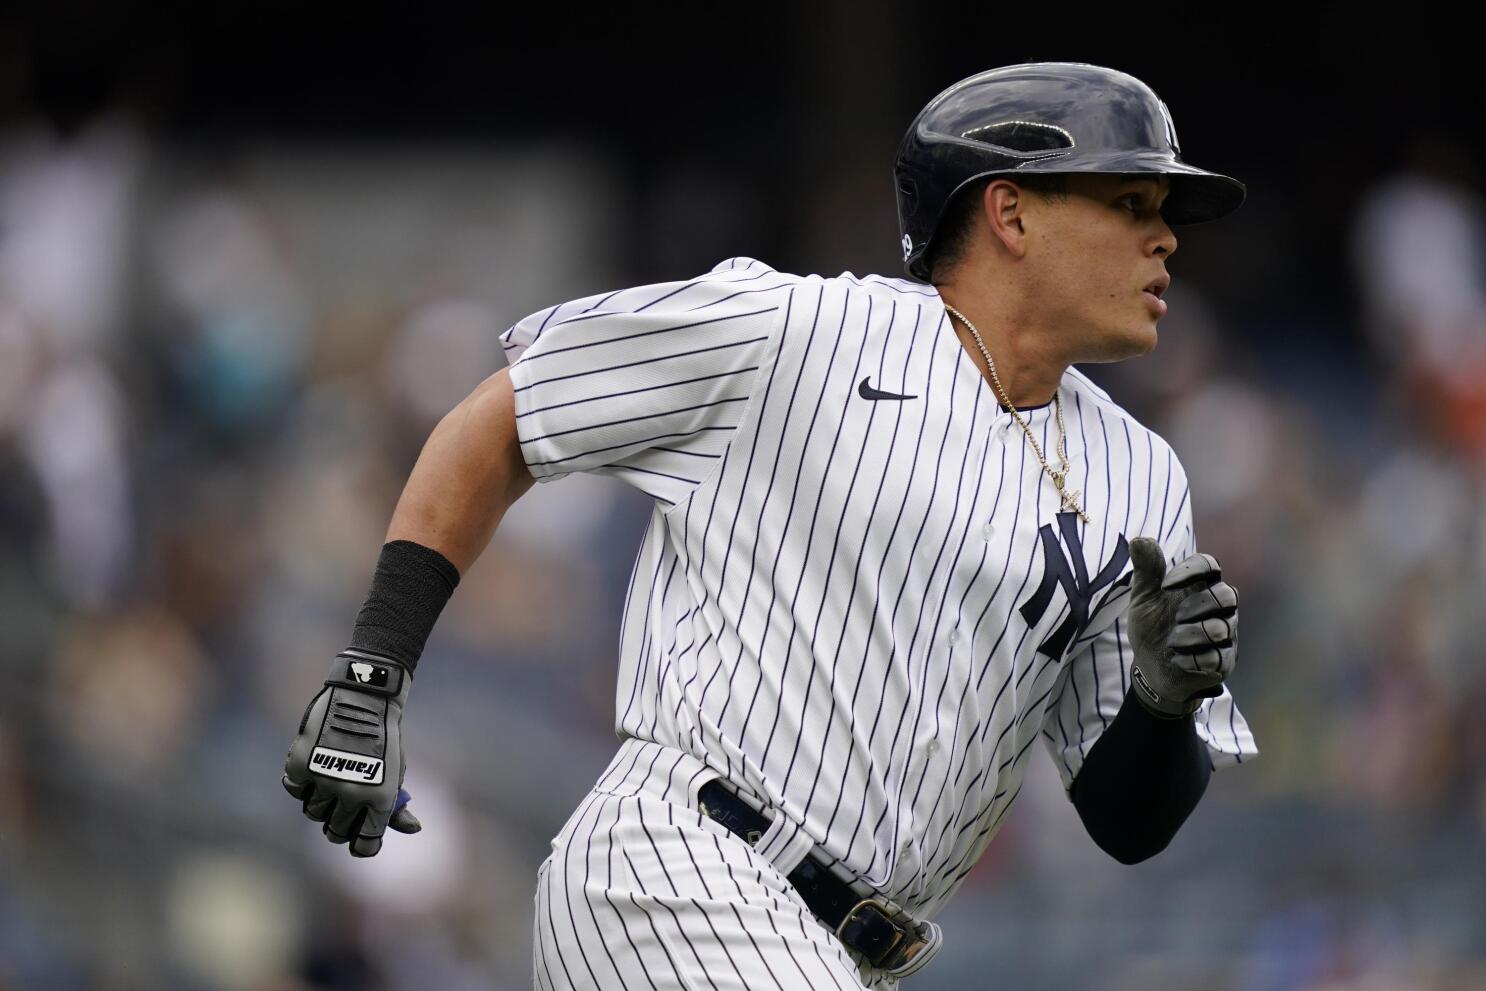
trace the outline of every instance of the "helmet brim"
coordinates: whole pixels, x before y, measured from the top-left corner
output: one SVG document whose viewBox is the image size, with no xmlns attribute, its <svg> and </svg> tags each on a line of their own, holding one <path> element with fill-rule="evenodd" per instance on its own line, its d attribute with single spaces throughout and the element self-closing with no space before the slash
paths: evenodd
<svg viewBox="0 0 1486 991">
<path fill-rule="evenodd" d="M 1168 175 L 1171 180 L 1171 189 L 1161 212 L 1168 223 L 1175 225 L 1200 223 L 1218 219 L 1235 211 L 1246 199 L 1246 187 L 1236 179 L 1201 169 L 1160 153 L 1115 155 L 1078 158 L 1075 166 L 1063 156 L 1045 158 L 1005 174 L 1011 176 L 1020 173 L 1066 174 L 1081 173 L 1120 175 Z"/>
</svg>

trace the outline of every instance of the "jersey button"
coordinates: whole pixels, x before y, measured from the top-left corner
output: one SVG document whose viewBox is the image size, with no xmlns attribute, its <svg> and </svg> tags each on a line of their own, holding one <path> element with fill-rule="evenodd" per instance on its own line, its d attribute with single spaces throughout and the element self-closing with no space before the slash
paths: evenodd
<svg viewBox="0 0 1486 991">
<path fill-rule="evenodd" d="M 940 743 L 936 740 L 931 740 L 926 745 L 925 749 L 927 754 L 932 755 L 936 754 L 940 748 Z"/>
<path fill-rule="evenodd" d="M 981 530 L 981 534 L 984 540 L 989 541 L 994 537 L 994 528 L 992 524 L 986 523 Z"/>
<path fill-rule="evenodd" d="M 951 646 L 955 645 L 959 639 L 959 633 L 958 628 L 954 628 L 948 633 L 947 640 Z"/>
</svg>

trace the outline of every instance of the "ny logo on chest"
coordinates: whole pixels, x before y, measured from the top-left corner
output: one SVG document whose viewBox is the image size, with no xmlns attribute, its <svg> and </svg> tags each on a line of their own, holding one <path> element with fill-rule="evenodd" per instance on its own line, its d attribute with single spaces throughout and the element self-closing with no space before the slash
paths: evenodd
<svg viewBox="0 0 1486 991">
<path fill-rule="evenodd" d="M 1038 652 L 1059 659 L 1070 643 L 1083 634 L 1090 620 L 1090 606 L 1096 594 L 1108 585 L 1111 591 L 1130 580 L 1130 575 L 1115 581 L 1129 559 L 1128 544 L 1123 534 L 1119 535 L 1112 556 L 1090 580 L 1077 524 L 1078 516 L 1072 512 L 1059 512 L 1056 518 L 1062 537 L 1062 543 L 1051 524 L 1045 524 L 1038 530 L 1044 561 L 1042 581 L 1034 594 L 1018 609 L 1029 627 L 1034 627 L 1044 616 L 1052 601 L 1055 588 L 1061 586 L 1069 603 L 1069 615 L 1038 647 Z M 1064 543 L 1072 557 L 1065 555 Z"/>
</svg>

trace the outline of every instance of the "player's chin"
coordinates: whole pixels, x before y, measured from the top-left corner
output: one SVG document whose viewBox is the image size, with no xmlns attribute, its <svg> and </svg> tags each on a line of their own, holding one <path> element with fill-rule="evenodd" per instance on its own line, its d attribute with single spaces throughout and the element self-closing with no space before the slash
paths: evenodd
<svg viewBox="0 0 1486 991">
<path fill-rule="evenodd" d="M 1131 347 L 1130 357 L 1135 357 L 1146 354 L 1153 350 L 1158 342 L 1158 333 L 1155 319 L 1151 319 L 1135 328 L 1130 341 Z"/>
<path fill-rule="evenodd" d="M 1156 321 L 1152 318 L 1147 318 L 1143 321 L 1138 320 L 1113 329 L 1101 338 L 1097 352 L 1082 360 L 1091 363 L 1113 363 L 1145 355 L 1155 348 L 1157 341 Z"/>
</svg>

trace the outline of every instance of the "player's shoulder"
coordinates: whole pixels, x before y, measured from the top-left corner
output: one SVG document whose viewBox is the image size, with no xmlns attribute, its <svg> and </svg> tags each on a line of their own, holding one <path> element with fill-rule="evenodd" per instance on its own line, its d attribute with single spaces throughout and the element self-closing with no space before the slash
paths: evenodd
<svg viewBox="0 0 1486 991">
<path fill-rule="evenodd" d="M 871 274 L 858 276 L 848 270 L 837 276 L 821 280 L 827 285 L 849 295 L 867 295 L 894 300 L 900 304 L 921 305 L 941 302 L 941 297 L 932 286 L 907 279 Z"/>
<path fill-rule="evenodd" d="M 739 257 L 724 260 L 705 273 L 679 280 L 628 287 L 574 299 L 535 311 L 517 322 L 501 335 L 508 361 L 514 361 L 539 341 L 552 341 L 555 336 L 635 334 L 663 331 L 667 325 L 732 321 L 770 321 L 782 306 L 782 296 L 803 280 L 751 258 Z M 533 351 L 554 346 L 548 342 Z"/>
<path fill-rule="evenodd" d="M 1179 459 L 1170 443 L 1157 431 L 1143 422 L 1076 366 L 1070 366 L 1065 372 L 1061 385 L 1073 397 L 1072 412 L 1086 422 L 1098 421 L 1111 449 L 1128 446 L 1133 453 L 1137 448 L 1141 451 L 1140 459 L 1152 464 L 1159 462 L 1172 464 L 1178 472 L 1182 471 Z"/>
<path fill-rule="evenodd" d="M 768 280 L 768 284 L 852 297 L 869 295 L 881 298 L 890 298 L 902 304 L 920 305 L 941 302 L 941 297 L 932 286 L 907 279 L 870 274 L 859 276 L 849 271 L 833 276 L 814 274 L 797 275 L 776 270 L 755 259 L 742 257 L 724 260 L 708 275 L 736 280 L 741 276 L 751 279 Z"/>
<path fill-rule="evenodd" d="M 1075 366 L 1068 366 L 1062 380 L 1062 386 L 1072 392 L 1077 402 L 1088 403 L 1104 415 L 1131 422 L 1137 422 L 1134 417 L 1086 374 Z"/>
<path fill-rule="evenodd" d="M 589 298 L 584 306 L 568 305 L 568 313 L 559 318 L 564 322 L 596 318 L 601 314 L 703 314 L 710 319 L 717 311 L 738 312 L 753 309 L 761 301 L 766 303 L 804 280 L 801 276 L 779 271 L 758 260 L 745 257 L 735 257 L 721 261 L 707 272 L 688 278 L 633 287 Z"/>
</svg>

